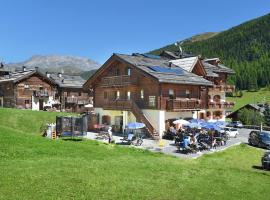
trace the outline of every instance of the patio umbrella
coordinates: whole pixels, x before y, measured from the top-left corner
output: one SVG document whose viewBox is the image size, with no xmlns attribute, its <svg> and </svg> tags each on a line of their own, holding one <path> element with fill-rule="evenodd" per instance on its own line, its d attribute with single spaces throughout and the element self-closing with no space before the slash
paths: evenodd
<svg viewBox="0 0 270 200">
<path fill-rule="evenodd" d="M 173 120 L 173 124 L 179 124 L 186 125 L 190 123 L 191 122 L 186 121 L 188 120 L 179 119 L 174 121 Z"/>
<path fill-rule="evenodd" d="M 87 104 L 83 106 L 86 108 L 92 108 L 94 106 L 91 104 Z"/>
<path fill-rule="evenodd" d="M 216 125 L 212 123 L 206 123 L 202 125 L 202 128 L 213 130 L 215 130 L 219 131 L 222 129 Z"/>
<path fill-rule="evenodd" d="M 218 121 L 214 119 L 213 119 L 211 119 L 206 122 L 213 123 Z"/>
<path fill-rule="evenodd" d="M 192 119 L 188 122 L 192 123 L 201 124 L 205 123 L 205 120 L 199 119 Z"/>
<path fill-rule="evenodd" d="M 217 121 L 214 123 L 217 127 L 218 126 L 222 128 L 226 127 L 227 123 L 228 122 L 222 121 Z"/>
<path fill-rule="evenodd" d="M 145 127 L 145 124 L 144 123 L 134 122 L 130 122 L 132 123 L 128 123 L 127 127 L 129 128 L 127 129 L 140 129 Z"/>
<path fill-rule="evenodd" d="M 201 128 L 201 125 L 197 123 L 190 123 L 185 126 L 187 126 L 191 128 Z"/>
</svg>

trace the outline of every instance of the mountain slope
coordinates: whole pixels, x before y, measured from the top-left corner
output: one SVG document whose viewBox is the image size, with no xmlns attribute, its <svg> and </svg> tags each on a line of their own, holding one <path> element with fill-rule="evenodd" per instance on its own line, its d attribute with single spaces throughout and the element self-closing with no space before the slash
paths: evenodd
<svg viewBox="0 0 270 200">
<path fill-rule="evenodd" d="M 10 69 L 13 70 L 20 67 L 25 66 L 30 68 L 37 67 L 42 71 L 59 72 L 63 71 L 61 72 L 72 74 L 79 74 L 85 71 L 88 71 L 99 68 L 101 66 L 97 63 L 87 58 L 78 57 L 74 56 L 52 55 L 42 56 L 44 55 L 36 55 L 27 60 L 23 62 L 6 64 L 5 66 Z"/>
<path fill-rule="evenodd" d="M 194 54 L 200 54 L 206 57 L 220 57 L 226 65 L 231 66 L 236 72 L 236 76 L 232 77 L 230 81 L 236 83 L 237 88 L 242 89 L 257 89 L 257 87 L 264 87 L 270 83 L 270 14 L 269 14 L 247 22 L 204 40 L 198 41 L 187 40 L 182 44 L 184 51 L 193 53 Z M 157 54 L 164 50 L 178 51 L 174 45 L 168 45 L 166 47 L 152 51 L 151 53 Z"/>
</svg>

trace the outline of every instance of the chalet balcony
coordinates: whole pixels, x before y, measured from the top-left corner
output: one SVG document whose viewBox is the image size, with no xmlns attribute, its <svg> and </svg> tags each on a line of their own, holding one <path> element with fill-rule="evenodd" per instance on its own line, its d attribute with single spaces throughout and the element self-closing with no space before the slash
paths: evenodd
<svg viewBox="0 0 270 200">
<path fill-rule="evenodd" d="M 49 95 L 48 91 L 45 91 L 41 90 L 39 91 L 35 91 L 33 92 L 33 96 L 39 98 L 45 98 L 49 97 Z"/>
<path fill-rule="evenodd" d="M 233 102 L 209 102 L 208 105 L 209 109 L 232 109 L 234 107 L 235 103 Z"/>
<path fill-rule="evenodd" d="M 66 97 L 66 103 L 73 103 L 77 104 L 78 102 L 78 98 L 76 97 Z"/>
<path fill-rule="evenodd" d="M 209 91 L 216 92 L 214 91 L 219 92 L 224 92 L 228 93 L 236 91 L 235 90 L 235 86 L 233 85 L 221 84 L 223 85 L 215 85 L 211 88 L 209 88 Z"/>
<path fill-rule="evenodd" d="M 109 100 L 104 103 L 103 108 L 103 109 L 114 110 L 131 110 L 132 108 L 132 101 L 130 100 L 122 100 L 118 99 L 120 100 Z"/>
<path fill-rule="evenodd" d="M 137 81 L 133 79 L 130 76 L 126 75 L 122 75 L 124 76 L 119 76 L 103 77 L 101 80 L 101 84 L 103 87 L 118 86 L 124 86 L 134 84 L 138 83 L 137 82 Z"/>
<path fill-rule="evenodd" d="M 166 104 L 166 110 L 171 111 L 191 110 L 197 110 L 202 109 L 202 104 L 201 106 L 200 100 L 196 99 L 167 99 Z"/>
</svg>

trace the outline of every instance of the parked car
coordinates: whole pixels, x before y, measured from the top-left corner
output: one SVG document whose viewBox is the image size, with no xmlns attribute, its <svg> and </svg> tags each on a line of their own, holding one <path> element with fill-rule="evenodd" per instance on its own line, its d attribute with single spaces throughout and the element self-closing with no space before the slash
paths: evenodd
<svg viewBox="0 0 270 200">
<path fill-rule="evenodd" d="M 261 160 L 263 169 L 265 169 L 270 170 L 270 152 L 266 152 L 263 156 Z"/>
<path fill-rule="evenodd" d="M 226 127 L 225 126 L 224 130 L 227 136 L 228 134 L 229 137 L 233 137 L 236 138 L 237 136 L 238 134 L 239 136 L 239 133 L 237 129 L 236 128 Z"/>
<path fill-rule="evenodd" d="M 239 128 L 243 128 L 243 124 L 239 121 L 233 121 L 229 123 L 228 126 L 230 127 Z"/>
<path fill-rule="evenodd" d="M 258 131 L 251 131 L 249 135 L 249 137 L 248 141 L 250 145 L 255 146 L 262 148 L 270 149 L 270 133 Z"/>
</svg>

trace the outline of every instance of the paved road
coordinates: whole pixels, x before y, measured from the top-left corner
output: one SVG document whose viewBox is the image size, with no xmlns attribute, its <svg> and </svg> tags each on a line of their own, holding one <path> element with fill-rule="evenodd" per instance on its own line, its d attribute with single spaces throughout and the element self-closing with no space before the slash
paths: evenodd
<svg viewBox="0 0 270 200">
<path fill-rule="evenodd" d="M 215 152 L 226 149 L 227 148 L 231 146 L 240 144 L 241 143 L 248 143 L 248 137 L 251 130 L 252 129 L 238 129 L 239 133 L 239 134 L 237 138 L 232 138 L 228 141 L 226 146 L 217 147 L 216 149 L 208 151 L 204 151 L 193 154 L 184 154 L 177 152 L 177 149 L 175 145 L 174 146 L 174 141 L 166 140 L 162 140 L 162 142 L 159 142 L 154 140 L 148 139 L 144 139 L 142 146 L 134 147 L 137 148 L 147 149 L 153 152 L 161 152 L 165 154 L 171 155 L 183 158 L 196 158 L 201 156 L 201 155 Z M 87 136 L 86 137 L 87 139 L 98 140 L 103 142 L 107 142 L 107 140 L 102 139 L 98 138 L 98 134 L 96 133 L 88 132 Z M 123 144 L 121 138 L 122 140 L 122 137 L 116 136 L 114 136 L 115 143 L 120 145 Z"/>
</svg>

